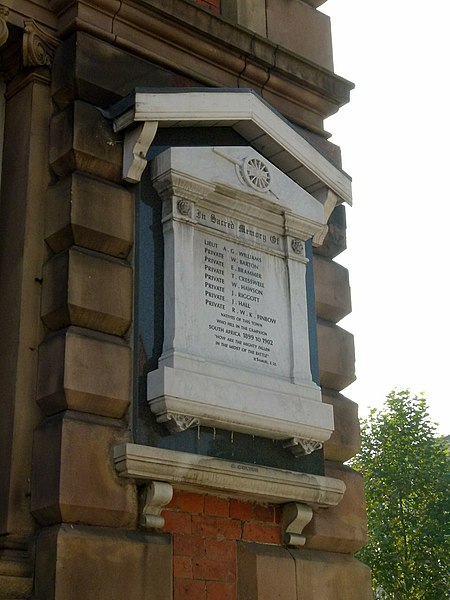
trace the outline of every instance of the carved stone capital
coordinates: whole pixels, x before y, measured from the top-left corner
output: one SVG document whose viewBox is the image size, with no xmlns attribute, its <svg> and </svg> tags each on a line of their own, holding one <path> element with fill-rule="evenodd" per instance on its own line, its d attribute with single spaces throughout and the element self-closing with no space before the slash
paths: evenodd
<svg viewBox="0 0 450 600">
<path fill-rule="evenodd" d="M 177 207 L 179 213 L 184 214 L 178 208 L 180 201 L 184 201 L 191 203 L 206 198 L 209 194 L 215 190 L 215 185 L 198 181 L 183 174 L 171 173 L 170 175 L 164 174 L 154 180 L 154 186 L 158 193 L 162 198 L 171 200 L 173 197 L 177 197 Z"/>
<path fill-rule="evenodd" d="M 7 18 L 9 14 L 9 9 L 3 6 L 0 6 L 0 48 L 4 46 L 8 39 L 9 35 L 9 31 L 7 22 Z"/>
<path fill-rule="evenodd" d="M 23 48 L 23 62 L 24 66 L 49 66 L 52 64 L 56 48 L 59 44 L 59 40 L 46 32 L 42 29 L 32 20 L 26 20 L 24 23 Z"/>
<path fill-rule="evenodd" d="M 156 481 L 152 481 L 146 486 L 145 490 L 144 503 L 140 519 L 140 525 L 147 529 L 153 528 L 160 529 L 164 526 L 164 518 L 160 516 L 161 512 L 167 504 L 171 501 L 173 494 L 173 488 L 169 483 Z"/>
<path fill-rule="evenodd" d="M 323 444 L 317 441 L 298 438 L 292 438 L 283 443 L 283 447 L 290 450 L 294 456 L 298 456 L 307 455 L 321 448 Z"/>
<path fill-rule="evenodd" d="M 292 502 L 284 505 L 282 509 L 282 524 L 283 540 L 284 544 L 291 546 L 302 546 L 305 544 L 306 538 L 302 533 L 305 526 L 311 521 L 313 514 L 313 510 L 308 506 L 304 504 Z"/>
</svg>

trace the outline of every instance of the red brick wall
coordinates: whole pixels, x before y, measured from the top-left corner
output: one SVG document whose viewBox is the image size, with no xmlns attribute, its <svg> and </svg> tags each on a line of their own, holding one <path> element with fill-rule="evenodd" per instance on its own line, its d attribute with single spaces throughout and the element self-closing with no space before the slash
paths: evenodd
<svg viewBox="0 0 450 600">
<path fill-rule="evenodd" d="M 244 541 L 271 544 L 281 544 L 280 511 L 278 507 L 261 505 L 191 493 L 175 491 L 173 499 L 162 515 L 165 519 L 164 531 L 172 533 L 173 539 L 173 550 L 174 600 L 236 600 L 236 567 L 237 541 Z"/>
<path fill-rule="evenodd" d="M 195 3 L 207 8 L 213 12 L 220 13 L 221 11 L 221 0 L 193 0 Z"/>
</svg>

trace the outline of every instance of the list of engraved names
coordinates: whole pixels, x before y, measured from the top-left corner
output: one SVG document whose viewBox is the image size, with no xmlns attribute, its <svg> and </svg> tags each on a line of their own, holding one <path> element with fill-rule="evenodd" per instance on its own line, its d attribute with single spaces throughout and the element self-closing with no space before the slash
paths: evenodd
<svg viewBox="0 0 450 600">
<path fill-rule="evenodd" d="M 279 301 L 283 296 L 282 290 L 283 282 L 278 280 L 285 277 L 283 261 L 264 252 L 239 244 L 223 240 L 212 235 L 199 234 L 197 241 L 197 260 L 201 257 L 199 274 L 203 287 L 202 302 L 206 316 L 202 326 L 207 328 L 206 341 L 210 350 L 228 360 L 232 357 L 239 362 L 279 370 L 279 362 L 283 357 L 282 343 L 279 332 L 284 330 L 285 312 Z M 274 276 L 274 268 L 279 274 Z"/>
</svg>

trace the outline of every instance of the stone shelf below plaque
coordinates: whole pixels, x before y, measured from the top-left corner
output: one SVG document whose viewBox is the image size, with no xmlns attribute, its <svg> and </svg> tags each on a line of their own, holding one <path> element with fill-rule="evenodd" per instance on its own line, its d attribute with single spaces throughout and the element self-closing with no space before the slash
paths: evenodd
<svg viewBox="0 0 450 600">
<path fill-rule="evenodd" d="M 176 488 L 263 503 L 284 504 L 293 502 L 305 504 L 314 508 L 323 508 L 335 506 L 340 502 L 345 491 L 345 485 L 343 481 L 333 478 L 232 461 L 205 456 L 141 445 L 126 443 L 114 447 L 114 459 L 115 467 L 119 475 L 140 482 L 158 481 L 168 483 Z"/>
</svg>

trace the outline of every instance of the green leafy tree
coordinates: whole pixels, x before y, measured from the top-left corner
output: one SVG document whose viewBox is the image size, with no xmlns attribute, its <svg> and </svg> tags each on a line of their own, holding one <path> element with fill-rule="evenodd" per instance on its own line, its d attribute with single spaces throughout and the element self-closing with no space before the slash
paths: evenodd
<svg viewBox="0 0 450 600">
<path fill-rule="evenodd" d="M 362 444 L 361 451 L 352 462 L 352 467 L 361 472 L 365 479 L 365 489 L 368 518 L 369 542 L 360 552 L 358 557 L 372 568 L 375 596 L 389 600 L 450 600 L 449 473 L 450 469 L 448 443 L 436 436 L 434 425 L 430 422 L 425 399 L 421 397 L 412 397 L 409 390 L 392 392 L 388 395 L 383 410 L 371 410 L 368 419 L 362 422 Z"/>
</svg>

